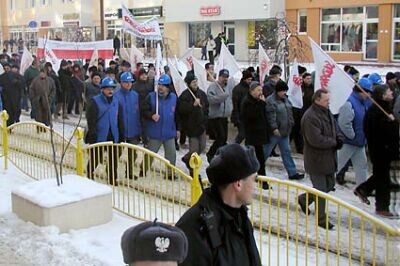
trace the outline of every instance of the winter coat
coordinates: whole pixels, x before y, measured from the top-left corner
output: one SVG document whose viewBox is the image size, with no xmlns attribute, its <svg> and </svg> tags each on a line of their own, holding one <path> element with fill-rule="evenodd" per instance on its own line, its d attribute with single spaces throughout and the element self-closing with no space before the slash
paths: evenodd
<svg viewBox="0 0 400 266">
<path fill-rule="evenodd" d="M 120 48 L 121 44 L 120 39 L 118 37 L 114 37 L 113 42 L 113 48 L 116 49 Z"/>
<path fill-rule="evenodd" d="M 3 73 L 0 77 L 0 87 L 2 87 L 3 110 L 6 110 L 10 118 L 7 122 L 8 125 L 17 121 L 18 123 L 21 112 L 21 98 L 24 92 L 25 88 L 25 83 L 24 79 L 21 75 L 17 73 L 10 72 L 8 73 Z"/>
<path fill-rule="evenodd" d="M 314 93 L 314 85 L 312 84 L 307 86 L 304 84 L 302 84 L 301 89 L 302 87 L 303 103 L 303 109 L 302 107 L 303 114 L 312 104 L 312 97 Z"/>
<path fill-rule="evenodd" d="M 138 137 L 140 135 L 141 131 L 140 115 L 139 96 L 134 90 L 130 90 L 121 89 L 115 92 L 113 97 L 117 98 L 122 109 L 122 113 L 124 122 L 125 134 L 124 132 L 125 137 L 130 139 Z"/>
<path fill-rule="evenodd" d="M 313 104 L 305 113 L 301 121 L 301 125 L 304 141 L 304 164 L 305 170 L 308 174 L 313 175 L 321 176 L 333 174 L 336 172 L 337 164 L 336 150 L 337 138 L 343 138 L 338 133 L 335 119 L 329 110 L 315 104 Z"/>
<path fill-rule="evenodd" d="M 34 66 L 29 66 L 29 68 L 25 70 L 24 74 L 24 78 L 26 83 L 26 87 L 28 88 L 28 92 L 30 87 L 30 86 L 34 78 L 37 78 L 35 77 L 39 76 L 39 69 L 32 67 Z"/>
<path fill-rule="evenodd" d="M 210 84 L 207 92 L 207 96 L 209 104 L 209 119 L 218 118 L 226 118 L 230 117 L 232 110 L 232 101 L 231 97 L 233 86 L 233 84 L 229 83 L 223 88 L 223 92 L 216 82 Z"/>
<path fill-rule="evenodd" d="M 111 141 L 115 143 L 122 142 L 125 140 L 124 131 L 124 125 L 122 113 L 122 109 L 117 100 L 114 96 L 109 98 L 103 94 L 99 94 L 91 99 L 91 103 L 88 107 L 86 114 L 88 131 L 85 137 L 85 142 L 91 144 L 99 142 Z"/>
<path fill-rule="evenodd" d="M 363 123 L 364 118 L 368 107 L 365 100 L 363 100 L 357 92 L 353 92 L 350 96 L 347 102 L 341 107 L 339 111 L 338 122 L 339 128 L 343 134 L 345 138 L 344 143 L 355 146 L 362 147 L 366 146 L 366 140 L 364 132 Z"/>
<path fill-rule="evenodd" d="M 38 75 L 32 82 L 30 88 L 30 99 L 32 107 L 35 111 L 35 121 L 43 123 L 46 125 L 50 125 L 51 112 L 50 108 L 51 106 L 51 102 L 54 97 L 56 91 L 55 84 L 53 79 L 49 77 L 45 77 L 45 79 L 41 79 Z"/>
<path fill-rule="evenodd" d="M 212 51 L 214 51 L 216 47 L 216 43 L 215 43 L 214 39 L 211 39 L 210 41 L 210 38 L 207 42 L 206 46 L 207 50 L 207 52 Z"/>
<path fill-rule="evenodd" d="M 273 79 L 267 78 L 269 79 L 265 81 L 263 87 L 263 93 L 265 97 L 266 98 L 273 94 L 275 91 L 275 86 L 276 88 L 277 81 L 271 80 Z"/>
<path fill-rule="evenodd" d="M 399 123 L 396 121 L 390 121 L 382 111 L 374 105 L 367 110 L 364 120 L 364 127 L 365 135 L 367 139 L 368 149 L 371 160 L 374 163 L 381 161 L 379 160 L 391 161 L 399 158 Z M 391 113 L 391 108 L 389 102 L 381 101 L 377 101 L 379 105 L 383 108 L 389 113 Z"/>
<path fill-rule="evenodd" d="M 244 99 L 241 106 L 240 120 L 244 127 L 245 133 L 246 144 L 251 145 L 263 145 L 268 142 L 267 121 L 266 113 L 265 109 L 266 105 L 265 101 L 257 99 L 253 97 L 248 93 Z"/>
<path fill-rule="evenodd" d="M 240 82 L 240 83 L 233 88 L 232 95 L 232 100 L 233 108 L 231 116 L 231 122 L 236 126 L 237 126 L 241 123 L 240 118 L 241 109 L 241 105 L 244 99 L 248 94 L 249 90 L 249 84 L 243 81 Z"/>
<path fill-rule="evenodd" d="M 394 116 L 396 117 L 399 122 L 400 122 L 400 95 L 396 98 L 394 106 L 393 111 Z"/>
<path fill-rule="evenodd" d="M 283 99 L 279 99 L 276 93 L 274 93 L 267 98 L 266 103 L 266 111 L 267 115 L 268 126 L 271 131 L 270 133 L 276 129 L 278 129 L 282 137 L 289 136 L 293 126 L 294 122 L 292 110 L 292 106 L 287 97 Z"/>
<path fill-rule="evenodd" d="M 60 88 L 61 88 L 60 92 L 57 96 L 57 102 L 59 102 L 60 103 L 65 101 L 65 100 L 68 96 L 70 92 L 72 87 L 72 83 L 71 81 L 72 77 L 72 73 L 67 69 L 64 69 L 60 68 L 58 72 L 60 84 Z"/>
<path fill-rule="evenodd" d="M 184 266 L 261 266 L 260 256 L 256 245 L 253 233 L 253 228 L 248 217 L 247 209 L 244 205 L 239 209 L 234 209 L 228 206 L 223 203 L 216 188 L 213 187 L 205 189 L 198 202 L 185 213 L 175 225 L 183 230 L 188 240 L 188 254 L 184 262 L 179 265 Z M 203 217 L 204 212 L 207 214 L 212 213 L 215 217 L 207 220 L 214 225 L 215 230 L 212 234 L 213 238 L 220 239 L 220 244 L 213 246 Z"/>
<path fill-rule="evenodd" d="M 207 123 L 209 106 L 207 96 L 203 91 L 198 88 L 196 91 L 192 91 L 196 98 L 200 99 L 201 106 L 193 106 L 194 99 L 188 88 L 179 96 L 177 110 L 178 126 L 179 130 L 185 132 L 188 137 L 197 137 L 201 135 L 205 132 Z"/>
<path fill-rule="evenodd" d="M 142 114 L 145 120 L 144 125 L 147 136 L 152 139 L 163 141 L 171 139 L 176 137 L 176 114 L 175 116 L 177 102 L 177 98 L 176 94 L 172 93 L 168 93 L 165 97 L 158 95 L 158 114 L 160 115 L 160 119 L 156 122 L 152 119 L 152 115 L 156 114 L 156 92 L 151 92 L 146 98 L 141 108 L 142 110 Z"/>
<path fill-rule="evenodd" d="M 217 37 L 213 40 L 215 41 L 216 49 L 216 53 L 219 54 L 221 50 L 222 42 L 221 37 Z"/>
</svg>

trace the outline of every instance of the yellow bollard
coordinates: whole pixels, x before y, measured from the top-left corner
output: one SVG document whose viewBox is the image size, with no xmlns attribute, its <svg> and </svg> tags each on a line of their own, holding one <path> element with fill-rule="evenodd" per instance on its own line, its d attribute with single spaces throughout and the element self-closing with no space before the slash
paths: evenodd
<svg viewBox="0 0 400 266">
<path fill-rule="evenodd" d="M 82 176 L 84 175 L 83 171 L 84 167 L 83 156 L 83 150 L 82 143 L 84 135 L 84 130 L 80 127 L 78 127 L 74 133 L 74 135 L 77 139 L 76 159 L 76 174 Z"/>
<path fill-rule="evenodd" d="M 191 156 L 189 163 L 190 166 L 193 170 L 193 178 L 191 184 L 191 206 L 192 206 L 197 202 L 200 197 L 202 193 L 199 176 L 199 169 L 201 168 L 202 162 L 201 158 L 197 153 L 193 153 Z"/>
<path fill-rule="evenodd" d="M 9 116 L 5 109 L 3 110 L 0 115 L 2 120 L 2 124 L 3 132 L 2 130 L 3 146 L 4 164 L 4 169 L 7 170 L 8 168 L 8 157 L 9 151 L 8 134 L 7 121 L 9 118 Z"/>
</svg>

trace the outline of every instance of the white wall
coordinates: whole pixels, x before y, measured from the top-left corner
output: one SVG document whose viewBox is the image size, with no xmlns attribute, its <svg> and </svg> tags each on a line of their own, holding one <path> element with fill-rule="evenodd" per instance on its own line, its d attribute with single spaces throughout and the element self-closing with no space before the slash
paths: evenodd
<svg viewBox="0 0 400 266">
<path fill-rule="evenodd" d="M 284 11 L 284 0 L 250 0 L 246 1 L 242 0 L 190 0 L 192 1 L 184 0 L 164 0 L 164 6 L 166 18 L 166 22 L 216 21 L 233 20 L 247 20 L 264 19 L 270 17 L 274 17 L 278 11 Z M 200 16 L 200 8 L 208 6 L 221 6 L 221 14 L 217 16 Z"/>
</svg>

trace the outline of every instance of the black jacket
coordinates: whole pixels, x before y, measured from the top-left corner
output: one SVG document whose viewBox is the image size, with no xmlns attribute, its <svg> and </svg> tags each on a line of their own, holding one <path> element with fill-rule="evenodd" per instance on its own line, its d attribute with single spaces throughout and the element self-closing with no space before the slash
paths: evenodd
<svg viewBox="0 0 400 266">
<path fill-rule="evenodd" d="M 7 73 L 3 73 L 0 77 L 0 85 L 3 89 L 2 91 L 3 107 L 9 114 L 10 118 L 7 122 L 7 125 L 10 125 L 11 123 L 18 122 L 21 112 L 21 98 L 24 92 L 25 88 L 25 81 L 22 75 L 17 73 L 9 72 Z"/>
<path fill-rule="evenodd" d="M 396 121 L 390 121 L 386 116 L 376 105 L 372 105 L 368 110 L 365 116 L 364 121 L 364 129 L 367 140 L 368 148 L 370 156 L 372 163 L 375 163 L 380 160 L 384 160 L 388 161 L 394 160 L 399 158 L 399 123 Z M 377 101 L 388 113 L 391 113 L 391 107 L 389 102 Z"/>
<path fill-rule="evenodd" d="M 177 223 L 176 226 L 182 229 L 188 238 L 188 254 L 184 262 L 179 265 L 188 266 L 261 266 L 260 256 L 256 245 L 253 233 L 253 229 L 247 214 L 247 208 L 244 206 L 239 209 L 234 209 L 228 206 L 223 203 L 216 188 L 212 187 L 206 189 L 197 203 L 184 214 Z M 209 214 L 213 213 L 215 219 L 206 219 L 215 226 L 216 231 L 212 233 L 213 238 L 221 242 L 214 247 L 211 243 L 210 235 L 207 230 L 202 215 L 205 212 Z"/>
<path fill-rule="evenodd" d="M 275 89 L 277 82 L 273 80 L 268 77 L 268 80 L 264 81 L 263 89 L 263 93 L 265 97 L 266 98 L 275 92 Z"/>
<path fill-rule="evenodd" d="M 177 113 L 178 125 L 178 130 L 185 132 L 188 137 L 197 137 L 205 132 L 208 118 L 208 110 L 209 106 L 207 96 L 203 91 L 199 89 L 195 92 L 192 91 L 195 96 L 200 99 L 201 106 L 193 106 L 194 101 L 193 97 L 188 88 L 179 96 L 178 101 Z"/>
<path fill-rule="evenodd" d="M 240 82 L 240 83 L 233 88 L 232 94 L 232 98 L 233 108 L 231 116 L 231 122 L 236 126 L 240 125 L 241 120 L 240 122 L 241 105 L 244 99 L 248 93 L 249 91 L 249 84 L 243 81 Z"/>
<path fill-rule="evenodd" d="M 244 99 L 242 103 L 241 108 L 240 119 L 244 126 L 245 134 L 246 144 L 251 145 L 265 145 L 268 141 L 268 130 L 266 112 L 266 102 L 261 100 L 257 100 L 248 93 Z"/>
<path fill-rule="evenodd" d="M 57 100 L 60 102 L 64 101 L 64 97 L 68 97 L 67 96 L 71 90 L 72 84 L 71 79 L 72 81 L 72 74 L 68 69 L 64 69 L 60 68 L 60 69 L 58 72 L 60 84 L 61 91 L 60 89 L 60 94 L 57 95 Z"/>
<path fill-rule="evenodd" d="M 152 86 L 151 82 L 148 81 L 138 80 L 133 84 L 132 89 L 135 90 L 139 95 L 140 104 L 141 103 L 143 103 L 146 98 L 148 94 L 154 90 L 154 86 Z"/>
</svg>

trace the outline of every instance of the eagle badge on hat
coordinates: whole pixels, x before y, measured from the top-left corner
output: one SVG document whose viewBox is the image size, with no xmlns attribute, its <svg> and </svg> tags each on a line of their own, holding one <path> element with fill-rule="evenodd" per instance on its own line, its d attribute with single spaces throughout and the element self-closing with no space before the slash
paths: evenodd
<svg viewBox="0 0 400 266">
<path fill-rule="evenodd" d="M 155 240 L 155 242 L 156 250 L 160 252 L 160 253 L 164 253 L 168 251 L 167 249 L 169 248 L 170 242 L 169 238 L 159 237 L 158 236 Z"/>
</svg>

